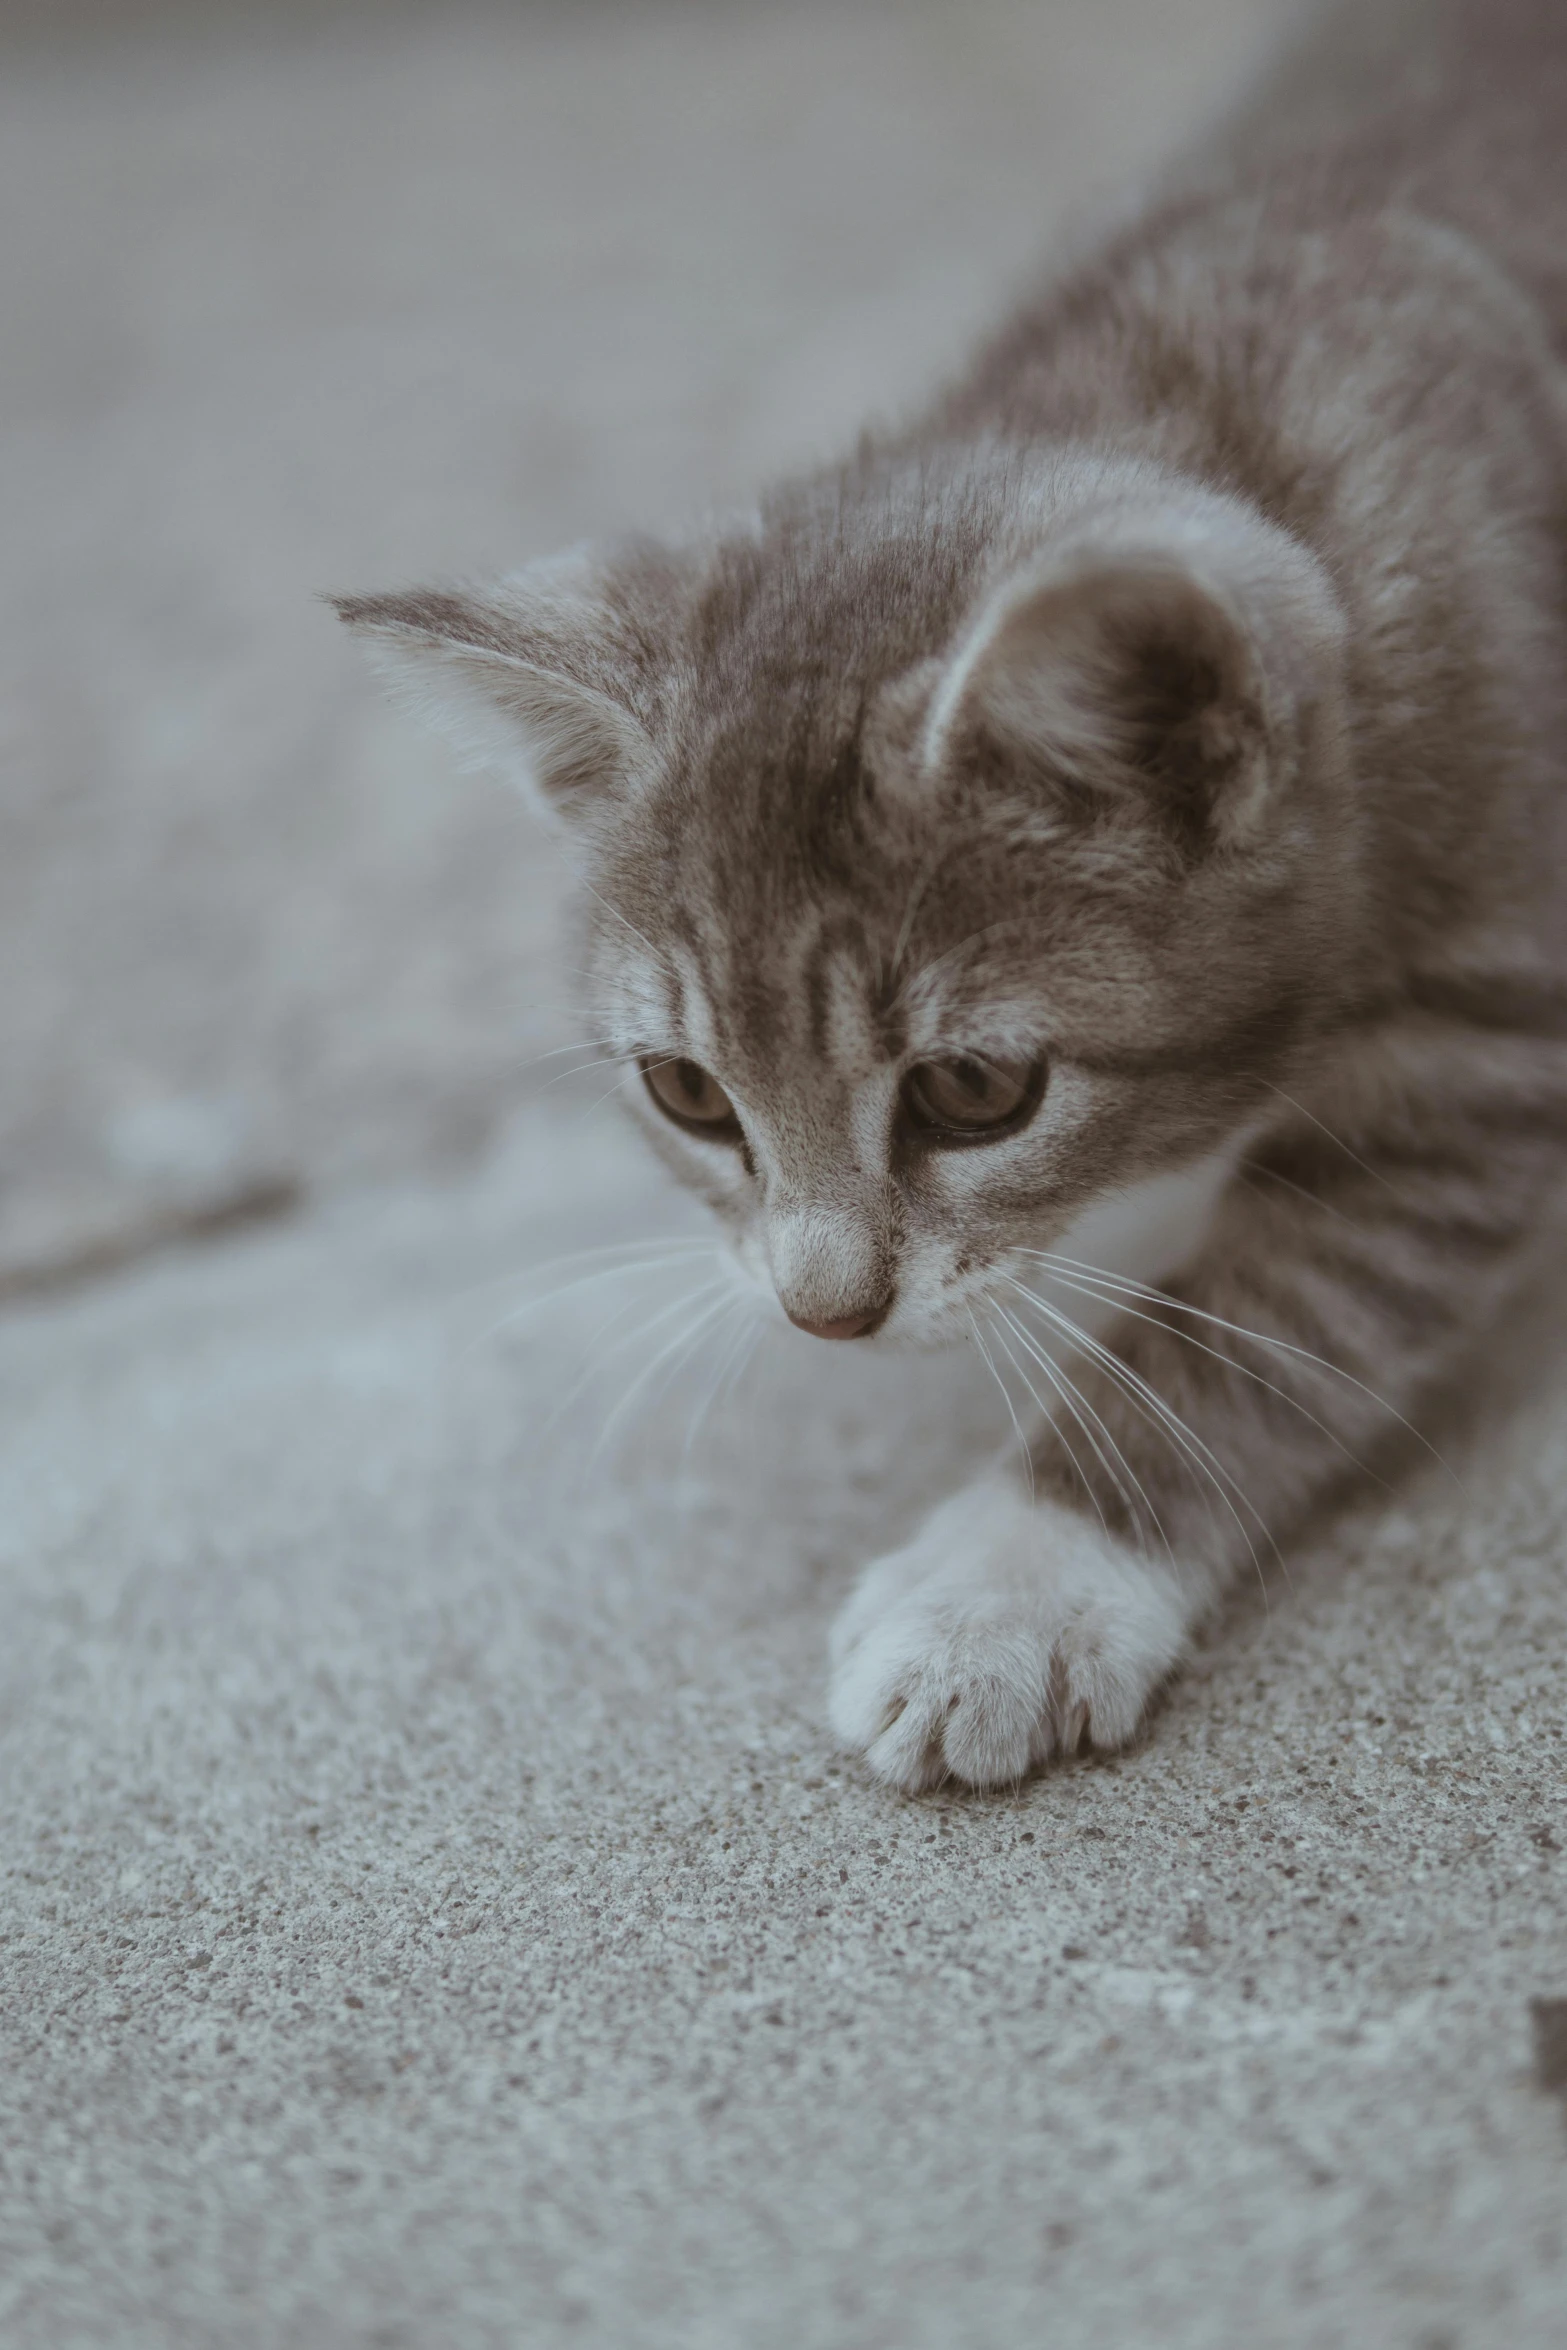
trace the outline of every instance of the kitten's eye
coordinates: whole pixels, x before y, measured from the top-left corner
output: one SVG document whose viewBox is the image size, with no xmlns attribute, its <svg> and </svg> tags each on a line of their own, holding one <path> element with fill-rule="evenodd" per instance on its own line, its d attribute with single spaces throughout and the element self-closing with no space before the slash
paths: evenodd
<svg viewBox="0 0 1567 2350">
<path fill-rule="evenodd" d="M 741 1133 L 740 1123 L 728 1093 L 704 1068 L 689 1059 L 677 1058 L 643 1062 L 643 1074 L 648 1090 L 661 1110 L 674 1122 L 716 1140 L 737 1140 Z"/>
<path fill-rule="evenodd" d="M 990 1141 L 1027 1123 L 1045 1091 L 1045 1063 L 1008 1063 L 966 1055 L 918 1063 L 904 1078 L 901 1098 L 905 1119 L 923 1137 L 938 1144 Z"/>
</svg>

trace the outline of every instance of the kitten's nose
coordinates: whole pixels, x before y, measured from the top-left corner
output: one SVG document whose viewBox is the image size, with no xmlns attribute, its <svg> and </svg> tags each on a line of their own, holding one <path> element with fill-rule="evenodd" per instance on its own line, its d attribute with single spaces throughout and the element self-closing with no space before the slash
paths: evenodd
<svg viewBox="0 0 1567 2350">
<path fill-rule="evenodd" d="M 833 1340 L 852 1339 L 873 1334 L 885 1320 L 890 1307 L 889 1300 L 877 1308 L 833 1319 L 812 1320 L 789 1310 L 789 1319 L 799 1328 L 818 1338 Z"/>
<path fill-rule="evenodd" d="M 790 1320 L 800 1328 L 824 1340 L 869 1337 L 887 1318 L 893 1306 L 894 1272 L 892 1246 L 860 1204 L 785 1199 L 768 1217 L 767 1248 L 776 1294 Z"/>
</svg>

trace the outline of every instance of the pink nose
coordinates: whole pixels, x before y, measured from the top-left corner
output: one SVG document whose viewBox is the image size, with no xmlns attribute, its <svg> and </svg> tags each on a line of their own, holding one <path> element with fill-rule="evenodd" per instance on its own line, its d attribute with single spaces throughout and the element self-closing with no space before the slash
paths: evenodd
<svg viewBox="0 0 1567 2350">
<path fill-rule="evenodd" d="M 788 1317 L 799 1328 L 818 1338 L 832 1340 L 847 1340 L 870 1334 L 879 1326 L 885 1317 L 886 1307 L 829 1320 L 811 1320 L 791 1312 Z"/>
</svg>

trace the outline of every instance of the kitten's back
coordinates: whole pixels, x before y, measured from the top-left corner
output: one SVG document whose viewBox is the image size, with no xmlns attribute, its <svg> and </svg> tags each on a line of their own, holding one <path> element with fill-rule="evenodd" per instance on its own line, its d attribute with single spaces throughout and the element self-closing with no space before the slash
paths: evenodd
<svg viewBox="0 0 1567 2350">
<path fill-rule="evenodd" d="M 1567 343 L 1567 8 L 1558 0 L 1355 0 L 1317 12 L 1302 38 L 1240 110 L 1227 145 L 1227 167 L 1241 184 L 1290 185 L 1301 205 L 1336 216 L 1399 203 L 1475 236 L 1544 305 L 1557 336 Z"/>
</svg>

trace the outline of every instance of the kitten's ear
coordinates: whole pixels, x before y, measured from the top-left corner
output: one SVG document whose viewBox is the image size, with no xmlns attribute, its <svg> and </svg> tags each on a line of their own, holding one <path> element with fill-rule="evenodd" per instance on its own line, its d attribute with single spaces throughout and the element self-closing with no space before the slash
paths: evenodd
<svg viewBox="0 0 1567 2350">
<path fill-rule="evenodd" d="M 1005 582 L 986 604 L 951 658 L 927 710 L 922 749 L 933 773 L 970 754 L 1087 809 L 1114 803 L 1147 811 L 1193 854 L 1210 845 L 1240 845 L 1259 834 L 1270 802 L 1300 766 L 1318 710 L 1335 689 L 1343 639 L 1343 618 L 1325 574 L 1306 551 L 1273 527 L 1214 500 L 1215 513 L 1131 517 L 1046 554 Z"/>
<path fill-rule="evenodd" d="M 570 556 L 475 591 L 443 590 L 330 598 L 341 618 L 367 641 L 372 660 L 400 697 L 452 739 L 469 764 L 493 769 L 522 784 L 548 813 L 575 822 L 587 817 L 651 766 L 654 742 L 638 706 L 649 704 L 647 635 L 631 630 L 628 615 L 601 592 L 590 559 Z"/>
</svg>

